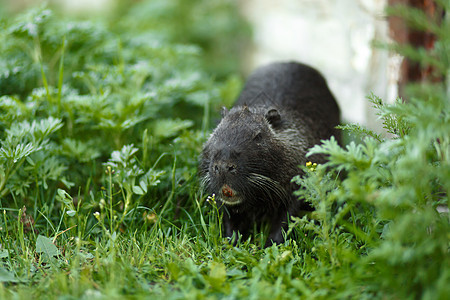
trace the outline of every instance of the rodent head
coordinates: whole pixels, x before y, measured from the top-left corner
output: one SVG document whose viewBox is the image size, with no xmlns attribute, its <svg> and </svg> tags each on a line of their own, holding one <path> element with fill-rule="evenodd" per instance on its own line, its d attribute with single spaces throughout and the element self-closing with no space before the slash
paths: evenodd
<svg viewBox="0 0 450 300">
<path fill-rule="evenodd" d="M 223 118 L 208 140 L 204 147 L 200 167 L 200 173 L 203 178 L 203 182 L 208 192 L 216 194 L 219 200 L 229 206 L 249 206 L 257 204 L 262 201 L 268 202 L 273 204 L 278 202 L 274 198 L 286 198 L 286 192 L 280 181 L 284 172 L 283 167 L 286 153 L 283 142 L 277 136 L 276 131 L 282 124 L 282 119 L 278 110 L 272 108 L 254 107 L 240 106 L 223 112 Z"/>
</svg>

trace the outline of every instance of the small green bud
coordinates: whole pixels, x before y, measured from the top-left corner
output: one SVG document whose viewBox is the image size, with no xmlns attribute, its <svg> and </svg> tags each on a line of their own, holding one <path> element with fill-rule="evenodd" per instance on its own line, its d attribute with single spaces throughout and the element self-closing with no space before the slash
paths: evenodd
<svg viewBox="0 0 450 300">
<path fill-rule="evenodd" d="M 100 209 L 103 209 L 106 205 L 106 203 L 104 199 L 102 198 L 99 203 Z"/>
</svg>

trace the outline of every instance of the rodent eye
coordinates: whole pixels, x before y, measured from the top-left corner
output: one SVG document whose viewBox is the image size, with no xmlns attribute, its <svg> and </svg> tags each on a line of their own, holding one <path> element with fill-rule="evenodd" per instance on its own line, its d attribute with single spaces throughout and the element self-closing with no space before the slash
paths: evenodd
<svg viewBox="0 0 450 300">
<path fill-rule="evenodd" d="M 261 141 L 262 139 L 262 133 L 260 132 L 256 134 L 253 138 L 254 141 L 257 142 Z"/>
</svg>

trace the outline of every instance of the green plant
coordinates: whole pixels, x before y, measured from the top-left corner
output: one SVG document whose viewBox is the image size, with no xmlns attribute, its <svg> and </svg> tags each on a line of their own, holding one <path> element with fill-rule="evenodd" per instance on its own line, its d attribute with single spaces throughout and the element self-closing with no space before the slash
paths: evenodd
<svg viewBox="0 0 450 300">
<path fill-rule="evenodd" d="M 119 29 L 127 32 L 138 31 L 158 42 L 164 42 L 188 44 L 194 44 L 201 48 L 204 54 L 200 63 L 202 68 L 220 78 L 228 78 L 230 73 L 235 73 L 239 68 L 240 59 L 235 59 L 241 57 L 250 36 L 250 28 L 241 17 L 238 9 L 239 5 L 238 1 L 229 1 L 181 0 L 154 0 L 142 2 L 130 7 L 126 1 L 121 2 L 117 11 L 118 15 L 127 12 L 118 25 Z"/>
<path fill-rule="evenodd" d="M 450 107 L 447 81 L 418 83 L 409 85 L 409 100 L 406 104 L 400 99 L 390 106 L 374 95 L 368 97 L 377 110 L 386 130 L 395 137 L 386 140 L 369 130 L 353 125 L 340 127 L 366 137 L 359 144 L 352 142 L 343 149 L 332 139 L 312 149 L 309 154 L 323 153 L 329 156 L 329 162 L 314 169 L 304 167 L 308 176 L 294 178 L 303 187 L 296 193 L 310 202 L 316 209 L 311 218 L 297 219 L 297 225 L 302 234 L 313 235 L 311 256 L 313 263 L 311 274 L 320 278 L 321 265 L 329 265 L 332 276 L 327 275 L 323 280 L 335 279 L 334 288 L 381 297 L 443 299 L 450 292 L 448 287 L 450 262 L 448 254 L 450 237 L 449 204 L 448 197 L 450 190 Z M 434 52 L 427 53 L 422 49 L 415 50 L 410 47 L 392 47 L 406 50 L 401 52 L 414 60 L 435 67 L 436 78 L 447 76 L 450 69 L 447 49 L 450 38 L 448 30 L 448 18 L 443 20 L 442 28 L 434 24 L 421 12 L 412 8 L 398 7 L 393 12 L 398 12 L 409 21 L 419 27 L 431 29 L 439 41 Z M 305 244 L 311 246 L 308 239 Z"/>
</svg>

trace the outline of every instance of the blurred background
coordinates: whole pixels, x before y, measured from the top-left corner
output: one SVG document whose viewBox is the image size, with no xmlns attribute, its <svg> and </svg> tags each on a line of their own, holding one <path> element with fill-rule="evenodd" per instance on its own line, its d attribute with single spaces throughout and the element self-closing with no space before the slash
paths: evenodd
<svg viewBox="0 0 450 300">
<path fill-rule="evenodd" d="M 277 1 L 263 0 L 150 0 L 146 1 L 132 0 L 54 0 L 47 1 L 48 5 L 62 13 L 88 19 L 103 18 L 115 23 L 118 19 L 123 30 L 146 31 L 151 38 L 177 43 L 198 45 L 203 51 L 205 68 L 215 78 L 221 79 L 236 73 L 243 80 L 255 67 L 274 61 L 296 60 L 310 65 L 318 69 L 326 78 L 341 107 L 343 122 L 358 123 L 380 132 L 381 127 L 366 97 L 371 92 L 388 102 L 392 101 L 399 95 L 398 88 L 402 58 L 374 46 L 374 40 L 385 44 L 395 33 L 404 33 L 406 29 L 392 23 L 384 13 L 388 0 L 281 0 Z M 41 3 L 37 0 L 0 0 L 1 15 L 16 13 Z M 414 1 L 425 5 L 430 1 Z M 121 19 L 122 14 L 129 16 Z M 391 1 L 407 3 L 409 1 Z"/>
</svg>

